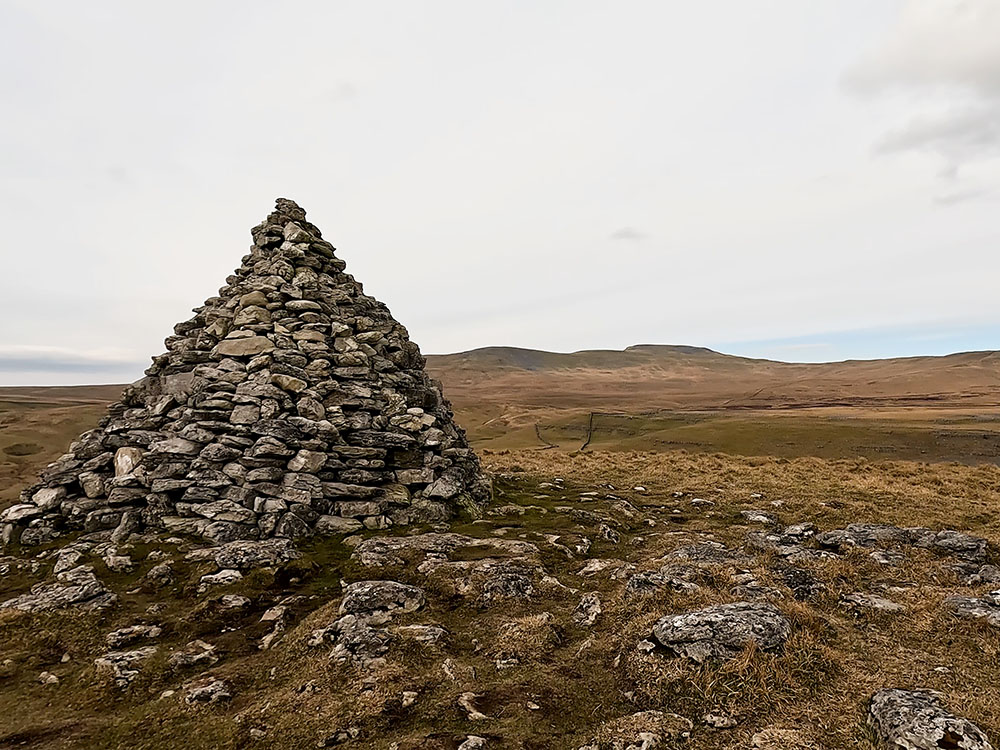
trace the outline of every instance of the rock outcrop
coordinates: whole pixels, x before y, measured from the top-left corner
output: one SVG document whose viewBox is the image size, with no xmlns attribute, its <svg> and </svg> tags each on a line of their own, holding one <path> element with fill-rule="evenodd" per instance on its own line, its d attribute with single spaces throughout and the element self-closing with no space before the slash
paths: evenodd
<svg viewBox="0 0 1000 750">
<path fill-rule="evenodd" d="M 996 628 L 1000 628 L 1000 590 L 990 592 L 980 598 L 960 596 L 949 597 L 945 602 L 945 606 L 958 618 L 982 622 Z"/>
<path fill-rule="evenodd" d="M 8 609 L 26 612 L 39 612 L 74 607 L 86 610 L 97 610 L 111 606 L 116 602 L 117 596 L 108 590 L 95 575 L 93 567 L 88 565 L 83 565 L 58 573 L 54 582 L 45 582 L 34 585 L 30 592 L 10 600 L 0 602 L 0 611 Z"/>
<path fill-rule="evenodd" d="M 751 602 L 737 602 L 708 607 L 704 609 L 683 614 L 664 616 L 653 627 L 653 636 L 658 643 L 676 655 L 686 657 L 699 663 L 711 658 L 729 659 L 735 656 L 744 648 L 752 644 L 765 651 L 781 649 L 791 633 L 790 623 L 773 605 Z"/>
<path fill-rule="evenodd" d="M 881 740 L 892 750 L 936 750 L 940 748 L 954 748 L 958 750 L 993 750 L 993 746 L 981 729 L 969 720 L 954 715 L 943 705 L 940 695 L 930 691 L 911 691 L 895 689 L 878 691 L 871 699 L 869 706 L 869 720 Z"/>
<path fill-rule="evenodd" d="M 384 305 L 366 294 L 299 206 L 280 198 L 274 212 L 252 231 L 253 247 L 224 286 L 166 339 L 167 352 L 155 358 L 145 377 L 128 388 L 96 429 L 84 433 L 0 518 L 4 543 L 43 544 L 68 531 L 107 532 L 115 542 L 145 528 L 192 534 L 220 543 L 272 537 L 293 538 L 449 518 L 460 507 L 474 512 L 488 499 L 489 487 L 438 383 L 427 376 L 419 349 Z"/>
<path fill-rule="evenodd" d="M 313 631 L 308 643 L 309 647 L 317 647 L 327 644 L 333 644 L 332 659 L 364 666 L 369 666 L 379 663 L 396 638 L 384 626 L 398 614 L 414 612 L 424 607 L 426 601 L 424 592 L 419 588 L 394 581 L 374 580 L 357 582 L 346 586 L 339 613 L 340 617 L 328 626 Z"/>
</svg>

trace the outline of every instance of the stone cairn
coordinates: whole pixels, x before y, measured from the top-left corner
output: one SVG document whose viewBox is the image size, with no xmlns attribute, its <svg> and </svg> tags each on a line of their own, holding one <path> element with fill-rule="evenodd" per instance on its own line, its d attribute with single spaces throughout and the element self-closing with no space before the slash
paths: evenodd
<svg viewBox="0 0 1000 750">
<path fill-rule="evenodd" d="M 0 514 L 3 542 L 37 546 L 72 531 L 109 534 L 116 540 L 145 529 L 197 535 L 217 543 L 273 537 L 296 538 L 450 519 L 459 508 L 475 514 L 489 499 L 489 485 L 437 382 L 426 375 L 424 358 L 386 306 L 366 294 L 297 204 L 278 198 L 275 211 L 252 231 L 253 247 L 216 297 L 210 298 L 164 342 L 168 351 L 154 359 L 144 378 L 129 386 L 96 428 L 81 435 L 66 454 L 43 470 L 39 483 L 22 492 L 20 502 Z"/>
</svg>

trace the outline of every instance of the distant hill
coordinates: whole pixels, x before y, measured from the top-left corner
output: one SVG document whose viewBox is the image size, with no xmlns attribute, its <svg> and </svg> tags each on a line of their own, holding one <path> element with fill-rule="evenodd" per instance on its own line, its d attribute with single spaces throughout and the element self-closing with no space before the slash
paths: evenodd
<svg viewBox="0 0 1000 750">
<path fill-rule="evenodd" d="M 685 358 L 698 358 L 703 361 L 720 361 L 724 359 L 740 359 L 705 348 L 682 346 L 650 345 L 636 345 L 623 350 L 587 350 L 571 353 L 560 353 L 512 347 L 488 347 L 455 354 L 429 356 L 428 361 L 444 367 L 467 367 L 476 369 L 500 371 L 514 370 L 533 370 L 596 368 L 619 368 L 642 365 L 657 361 L 669 361 L 678 362 Z"/>
<path fill-rule="evenodd" d="M 565 354 L 505 347 L 492 347 L 454 354 L 428 356 L 428 368 L 444 383 L 447 395 L 457 404 L 496 403 L 631 410 L 694 408 L 700 409 L 781 408 L 823 406 L 930 404 L 994 405 L 1000 402 L 1000 352 L 971 352 L 943 356 L 850 361 L 816 364 L 796 364 L 726 355 L 709 349 L 685 346 L 639 345 L 621 351 L 595 350 Z"/>
<path fill-rule="evenodd" d="M 752 455 L 895 458 L 1000 463 L 1000 352 L 972 352 L 942 356 L 814 364 L 796 364 L 732 356 L 700 347 L 640 345 L 625 349 L 558 353 L 511 347 L 490 347 L 456 354 L 427 356 L 429 372 L 443 383 L 460 422 L 478 448 L 558 447 L 574 451 L 583 445 L 614 450 L 684 450 Z M 0 387 L 0 508 L 11 501 L 40 468 L 62 454 L 72 439 L 98 422 L 108 404 L 118 398 L 122 385 L 65 387 Z"/>
</svg>

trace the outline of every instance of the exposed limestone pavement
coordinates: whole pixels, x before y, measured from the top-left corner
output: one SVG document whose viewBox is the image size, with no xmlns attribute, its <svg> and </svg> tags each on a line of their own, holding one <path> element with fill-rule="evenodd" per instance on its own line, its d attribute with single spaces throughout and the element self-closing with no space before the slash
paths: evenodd
<svg viewBox="0 0 1000 750">
<path fill-rule="evenodd" d="M 501 474 L 497 479 L 501 498 L 479 519 L 351 532 L 344 540 L 270 538 L 212 543 L 145 527 L 113 542 L 101 532 L 42 547 L 28 546 L 3 559 L 2 593 L 0 675 L 54 695 L 104 695 L 145 719 L 136 736 L 165 724 L 151 717 L 217 722 L 235 742 L 276 746 L 396 747 L 400 750 L 535 747 L 524 739 L 541 730 L 553 748 L 826 749 L 822 718 L 786 707 L 826 689 L 850 698 L 851 737 L 870 730 L 875 749 L 988 748 L 989 719 L 974 702 L 970 720 L 947 710 L 947 701 L 928 692 L 951 683 L 950 649 L 992 649 L 1000 594 L 986 584 L 967 584 L 964 571 L 994 564 L 994 550 L 983 538 L 960 531 L 862 525 L 829 528 L 810 522 L 782 523 L 781 512 L 735 511 L 717 526 L 702 526 L 699 514 L 724 510 L 728 501 L 718 496 L 708 511 L 694 504 L 681 525 L 672 498 L 648 489 L 625 498 L 620 490 Z M 869 663 L 869 647 L 881 648 L 883 630 L 900 639 L 914 626 L 921 631 L 908 650 L 935 639 L 952 644 L 892 672 L 891 682 Z M 55 651 L 34 635 L 37 617 L 57 617 L 70 634 Z M 863 667 L 869 676 L 856 682 L 845 675 Z M 856 642 L 856 656 L 841 651 Z"/>
</svg>

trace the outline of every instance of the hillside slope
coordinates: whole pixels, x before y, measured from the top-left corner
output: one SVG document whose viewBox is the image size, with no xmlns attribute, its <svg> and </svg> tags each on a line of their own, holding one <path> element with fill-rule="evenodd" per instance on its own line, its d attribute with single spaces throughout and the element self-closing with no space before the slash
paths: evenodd
<svg viewBox="0 0 1000 750">
<path fill-rule="evenodd" d="M 748 455 L 890 458 L 925 461 L 1000 462 L 1000 353 L 972 352 L 943 356 L 812 364 L 797 364 L 730 356 L 702 348 L 670 346 L 635 346 L 622 351 L 587 351 L 565 354 L 497 347 L 428 358 L 428 370 L 441 380 L 461 422 L 477 446 L 498 449 L 541 448 L 627 450 L 685 450 Z"/>
<path fill-rule="evenodd" d="M 802 364 L 738 357 L 696 347 L 643 345 L 619 351 L 599 350 L 563 354 L 514 348 L 495 347 L 454 354 L 428 356 L 428 367 L 441 379 L 450 398 L 458 404 L 471 401 L 635 410 L 662 408 L 769 408 L 841 405 L 887 405 L 933 403 L 992 405 L 1000 398 L 1000 352 L 970 352 L 938 357 L 923 357 Z"/>
<path fill-rule="evenodd" d="M 697 347 L 645 345 L 620 351 L 594 350 L 566 354 L 496 346 L 456 354 L 427 356 L 427 370 L 444 384 L 444 391 L 475 445 L 499 449 L 555 446 L 578 450 L 590 435 L 592 447 L 610 449 L 719 451 L 747 455 L 898 458 L 971 462 L 1000 462 L 1000 352 L 971 352 L 945 356 L 814 364 L 793 364 L 732 356 Z M 122 386 L 0 388 L 0 506 L 10 502 L 40 468 L 60 455 L 76 435 L 97 423 L 107 404 L 117 399 Z M 590 413 L 599 413 L 591 425 Z"/>
<path fill-rule="evenodd" d="M 496 499 L 481 520 L 297 540 L 239 541 L 219 548 L 194 539 L 148 533 L 113 539 L 101 531 L 49 548 L 6 549 L 0 553 L 0 747 L 45 750 L 308 748 L 431 750 L 616 750 L 644 747 L 668 750 L 887 750 L 892 728 L 876 732 L 868 718 L 887 689 L 941 694 L 933 715 L 954 730 L 944 738 L 906 711 L 888 723 L 920 738 L 911 747 L 989 749 L 975 738 L 999 735 L 1000 703 L 995 686 L 1000 642 L 997 553 L 1000 468 L 733 458 L 701 455 L 521 451 L 482 455 L 496 482 Z"/>
</svg>

